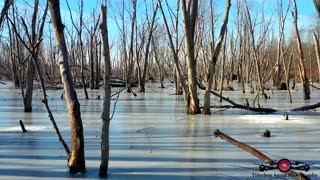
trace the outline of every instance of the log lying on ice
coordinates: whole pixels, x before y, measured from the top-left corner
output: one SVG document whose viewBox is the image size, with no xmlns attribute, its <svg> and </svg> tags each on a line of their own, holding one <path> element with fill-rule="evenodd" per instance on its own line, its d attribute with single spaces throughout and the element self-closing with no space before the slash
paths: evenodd
<svg viewBox="0 0 320 180">
<path fill-rule="evenodd" d="M 246 151 L 255 156 L 266 163 L 272 167 L 277 167 L 277 163 L 276 163 L 270 158 L 264 154 L 252 147 L 242 142 L 240 142 L 225 134 L 218 129 L 216 129 L 213 133 L 217 139 L 217 137 L 219 137 L 223 140 L 224 140 Z M 287 175 L 292 177 L 296 177 L 296 179 L 303 180 L 309 180 L 310 178 L 300 172 L 298 173 L 295 172 L 290 170 L 291 171 L 286 172 Z"/>
<path fill-rule="evenodd" d="M 305 111 L 318 108 L 320 107 L 320 103 L 316 103 L 316 104 L 305 106 L 292 109 L 291 111 Z"/>
<path fill-rule="evenodd" d="M 211 93 L 212 94 L 231 104 L 231 106 L 224 106 L 224 108 L 236 108 L 241 109 L 248 110 L 256 112 L 260 112 L 271 113 L 278 111 L 278 110 L 270 108 L 263 108 L 261 107 L 257 108 L 246 106 L 236 103 L 228 98 L 225 97 L 213 91 L 210 91 Z M 202 84 L 197 81 L 198 87 L 203 90 L 205 90 L 205 88 Z"/>
</svg>

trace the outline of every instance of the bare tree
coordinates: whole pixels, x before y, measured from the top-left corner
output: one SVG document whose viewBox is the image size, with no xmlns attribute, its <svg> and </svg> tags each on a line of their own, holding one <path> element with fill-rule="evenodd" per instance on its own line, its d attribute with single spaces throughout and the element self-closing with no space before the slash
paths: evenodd
<svg viewBox="0 0 320 180">
<path fill-rule="evenodd" d="M 169 46 L 173 56 L 173 61 L 175 66 L 174 71 L 175 86 L 176 90 L 176 94 L 179 95 L 181 94 L 179 86 L 181 84 L 183 92 L 185 99 L 186 102 L 187 100 L 187 95 L 188 97 L 186 82 L 182 69 L 181 65 L 179 61 L 179 57 L 178 55 L 179 51 L 178 28 L 178 18 L 179 4 L 179 0 L 177 0 L 176 17 L 175 26 L 176 40 L 174 45 L 173 38 L 173 36 L 170 30 L 167 19 L 162 6 L 161 1 L 162 0 L 158 0 L 159 5 L 160 9 L 163 19 L 164 23 L 167 33 L 169 42 Z"/>
<path fill-rule="evenodd" d="M 59 61 L 61 78 L 64 88 L 65 96 L 68 110 L 71 129 L 72 150 L 68 160 L 68 165 L 70 173 L 76 173 L 80 172 L 82 173 L 86 171 L 85 164 L 84 147 L 83 126 L 81 117 L 80 104 L 78 100 L 76 92 L 73 86 L 72 76 L 68 60 L 68 53 L 64 35 L 64 26 L 61 21 L 60 4 L 60 0 L 48 0 L 48 3 L 51 16 L 51 20 L 53 27 L 56 39 L 56 43 L 59 51 Z"/>
<path fill-rule="evenodd" d="M 136 24 L 136 12 L 137 0 L 132 0 L 133 9 L 132 16 L 131 28 L 130 43 L 128 60 L 127 65 L 127 69 L 126 82 L 127 92 L 130 93 L 132 92 L 131 86 L 132 82 L 132 78 L 134 63 L 134 54 L 133 49 L 134 43 L 133 45 L 134 39 L 134 35 L 135 31 L 134 31 Z"/>
<path fill-rule="evenodd" d="M 309 80 L 308 79 L 305 68 L 305 62 L 304 64 L 305 59 L 300 38 L 300 36 L 297 23 L 298 19 L 298 13 L 297 9 L 296 0 L 293 0 L 293 5 L 294 9 L 292 13 L 293 19 L 294 32 L 295 32 L 297 46 L 300 58 L 299 59 L 299 63 L 300 77 L 302 85 L 303 91 L 303 96 L 305 100 L 310 98 Z"/>
<path fill-rule="evenodd" d="M 187 108 L 187 113 L 190 114 L 199 114 L 200 112 L 199 101 L 197 93 L 196 74 L 196 66 L 195 51 L 194 47 L 195 43 L 195 34 L 196 22 L 198 10 L 198 0 L 189 0 L 188 2 L 185 0 L 181 0 L 183 23 L 184 34 L 185 40 L 184 38 L 186 52 L 187 72 L 188 85 Z"/>
<path fill-rule="evenodd" d="M 210 114 L 210 93 L 212 88 L 213 80 L 213 76 L 215 72 L 215 68 L 221 49 L 225 34 L 226 34 L 230 7 L 231 7 L 231 0 L 226 0 L 226 5 L 224 15 L 223 23 L 220 32 L 219 38 L 216 47 L 214 47 L 213 43 L 214 39 L 212 39 L 210 55 L 210 59 L 209 66 L 207 74 L 205 93 L 204 97 L 204 101 L 203 114 Z M 213 17 L 211 17 L 211 26 L 213 26 Z M 212 34 L 215 32 L 212 28 Z M 212 5 L 212 0 L 211 3 L 211 8 L 213 8 Z M 214 38 L 214 35 L 211 36 Z"/>
<path fill-rule="evenodd" d="M 104 94 L 103 111 L 101 116 L 102 120 L 102 124 L 101 145 L 101 161 L 100 165 L 99 176 L 104 177 L 107 175 L 108 168 L 109 154 L 109 139 L 110 115 L 110 109 L 111 87 L 111 68 L 110 55 L 108 39 L 107 17 L 107 10 L 106 6 L 101 5 L 100 20 L 101 18 L 100 27 L 101 36 L 102 48 L 102 58 L 104 62 L 104 68 L 105 72 L 104 79 Z"/>
<path fill-rule="evenodd" d="M 14 0 L 5 0 L 4 5 L 1 12 L 0 19 L 0 29 L 2 26 L 2 24 L 6 15 L 7 15 L 7 13 L 10 7 L 13 3 Z"/>
<path fill-rule="evenodd" d="M 69 7 L 68 1 L 66 1 L 68 6 L 71 19 L 71 21 L 73 25 L 76 30 L 78 39 L 78 43 L 77 46 L 79 47 L 80 55 L 81 73 L 81 79 L 84 92 L 86 100 L 87 99 L 89 99 L 88 93 L 87 93 L 85 77 L 84 72 L 85 65 L 84 61 L 85 55 L 84 57 L 84 52 L 82 36 L 83 26 L 83 0 L 80 0 L 79 5 L 79 10 L 80 14 L 79 21 L 79 28 L 75 23 L 72 14 L 70 6 Z"/>
<path fill-rule="evenodd" d="M 154 7 L 153 15 L 151 21 L 151 23 L 149 19 L 148 20 L 148 15 L 147 18 L 149 26 L 149 32 L 146 44 L 145 53 L 144 58 L 145 56 L 144 62 L 144 66 L 142 76 L 140 80 L 139 81 L 139 86 L 138 91 L 141 92 L 145 92 L 145 87 L 146 75 L 148 66 L 149 50 L 151 42 L 152 35 L 154 30 L 154 24 L 158 8 L 158 4 L 157 2 L 155 9 Z"/>
</svg>

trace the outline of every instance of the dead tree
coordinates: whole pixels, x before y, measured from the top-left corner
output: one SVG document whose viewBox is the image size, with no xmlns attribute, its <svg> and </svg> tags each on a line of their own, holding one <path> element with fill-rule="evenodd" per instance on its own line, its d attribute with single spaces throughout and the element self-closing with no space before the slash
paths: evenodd
<svg viewBox="0 0 320 180">
<path fill-rule="evenodd" d="M 107 10 L 106 6 L 102 5 L 101 7 L 100 18 L 101 19 L 100 26 L 101 37 L 102 47 L 102 58 L 105 65 L 104 68 L 105 73 L 104 78 L 104 94 L 103 111 L 101 116 L 102 120 L 102 124 L 101 145 L 101 160 L 99 172 L 99 176 L 104 177 L 107 175 L 109 158 L 109 140 L 110 116 L 110 110 L 111 88 L 111 68 L 110 55 L 108 39 L 107 17 Z"/>
<path fill-rule="evenodd" d="M 305 68 L 305 62 L 304 64 L 305 59 L 300 38 L 300 36 L 297 23 L 298 19 L 298 13 L 297 9 L 296 0 L 293 0 L 293 5 L 294 9 L 292 13 L 293 18 L 293 22 L 294 30 L 296 38 L 298 51 L 300 57 L 299 59 L 299 63 L 300 77 L 302 85 L 303 91 L 303 97 L 306 101 L 306 99 L 310 99 L 310 95 L 309 82 Z"/>
<path fill-rule="evenodd" d="M 277 0 L 278 19 L 279 27 L 279 39 L 277 49 L 277 61 L 275 66 L 276 66 L 273 79 L 274 81 L 274 86 L 279 86 L 281 82 L 281 76 L 282 78 L 281 69 L 281 61 L 283 61 L 283 56 L 282 58 L 283 51 L 284 33 L 284 29 L 285 23 L 290 7 L 290 2 L 292 1 L 289 1 L 289 3 L 286 9 L 285 13 L 283 13 L 283 5 L 282 0 Z"/>
<path fill-rule="evenodd" d="M 149 49 L 151 44 L 151 40 L 154 29 L 154 24 L 157 13 L 158 7 L 159 7 L 157 3 L 155 9 L 154 7 L 153 15 L 150 23 L 147 15 L 148 23 L 149 24 L 150 24 L 149 28 L 148 37 L 146 44 L 144 59 L 144 66 L 142 76 L 140 80 L 139 81 L 139 86 L 138 91 L 141 92 L 145 92 L 145 84 L 147 71 L 148 67 Z"/>
<path fill-rule="evenodd" d="M 136 12 L 137 0 L 132 0 L 133 9 L 132 16 L 131 28 L 130 43 L 128 59 L 127 63 L 127 67 L 126 82 L 127 93 L 131 93 L 132 91 L 132 77 L 134 65 L 134 55 L 133 48 L 134 38 L 136 19 Z"/>
<path fill-rule="evenodd" d="M 187 101 L 187 89 L 186 82 L 179 59 L 178 52 L 179 54 L 179 50 L 178 29 L 178 21 L 179 1 L 181 0 L 177 0 L 176 18 L 175 25 L 176 40 L 174 44 L 173 40 L 173 36 L 170 30 L 167 19 L 164 12 L 161 2 L 161 0 L 158 0 L 160 11 L 162 15 L 164 23 L 167 33 L 168 36 L 169 46 L 173 56 L 173 61 L 175 66 L 173 75 L 174 74 L 176 93 L 177 95 L 181 95 L 180 89 L 180 85 L 181 83 L 183 94 L 184 94 L 185 102 Z"/>
<path fill-rule="evenodd" d="M 0 28 L 1 28 L 6 15 L 7 15 L 7 13 L 11 5 L 13 4 L 14 0 L 5 0 L 4 5 L 1 12 L 0 19 Z"/>
<path fill-rule="evenodd" d="M 313 34 L 313 38 L 314 42 L 316 55 L 318 67 L 319 79 L 320 82 L 320 50 L 319 41 L 318 37 L 314 31 L 311 33 Z"/>
<path fill-rule="evenodd" d="M 209 66 L 207 74 L 206 84 L 204 98 L 204 107 L 202 113 L 205 114 L 210 114 L 210 95 L 212 87 L 213 81 L 213 76 L 215 72 L 215 68 L 221 49 L 225 34 L 226 34 L 228 21 L 230 6 L 231 8 L 231 0 L 226 0 L 226 5 L 224 15 L 223 23 L 220 32 L 219 38 L 216 47 L 214 47 L 213 42 L 214 40 L 212 39 L 212 41 L 210 49 L 210 59 Z M 211 26 L 213 26 L 213 17 L 211 17 Z M 214 37 L 214 31 L 212 27 L 212 37 L 213 39 Z M 211 3 L 211 8 L 213 8 L 212 5 Z"/>
<path fill-rule="evenodd" d="M 78 100 L 76 92 L 73 86 L 72 76 L 68 60 L 68 53 L 64 35 L 64 26 L 61 21 L 60 4 L 60 0 L 48 0 L 48 3 L 51 16 L 51 20 L 53 27 L 56 39 L 56 44 L 58 48 L 59 52 L 59 62 L 61 79 L 63 84 L 68 111 L 71 129 L 71 134 L 72 148 L 71 153 L 68 160 L 68 165 L 70 173 L 76 173 L 80 172 L 82 173 L 86 171 L 85 164 L 84 147 L 83 126 L 81 117 L 80 104 Z"/>
<path fill-rule="evenodd" d="M 76 25 L 73 19 L 73 18 L 70 6 L 69 5 L 67 0 L 67 6 L 68 6 L 71 19 L 71 21 L 73 25 L 76 30 L 78 38 L 78 42 L 77 46 L 79 47 L 80 55 L 81 73 L 81 79 L 84 92 L 85 96 L 85 99 L 89 99 L 88 93 L 87 93 L 85 77 L 84 72 L 85 65 L 84 62 L 84 52 L 82 36 L 83 26 L 83 0 L 81 0 L 79 3 L 79 9 L 80 13 L 79 22 L 79 27 Z"/>
<path fill-rule="evenodd" d="M 31 57 L 28 61 L 28 64 L 26 78 L 26 89 L 24 99 L 24 111 L 27 112 L 32 112 L 32 101 L 33 87 L 34 71 L 34 64 L 32 59 Z M 31 23 L 31 33 L 30 37 L 33 42 L 32 42 L 34 45 L 36 38 L 36 24 L 38 9 L 39 4 L 39 0 L 35 0 L 34 4 L 34 8 Z M 26 25 L 23 26 L 26 28 Z"/>
<path fill-rule="evenodd" d="M 188 2 L 185 0 L 181 0 L 183 22 L 184 36 L 184 44 L 186 53 L 187 71 L 188 88 L 187 99 L 187 113 L 190 114 L 199 114 L 200 112 L 199 101 L 197 93 L 196 74 L 196 70 L 195 47 L 195 34 L 196 22 L 198 10 L 198 0 L 189 0 Z"/>
</svg>

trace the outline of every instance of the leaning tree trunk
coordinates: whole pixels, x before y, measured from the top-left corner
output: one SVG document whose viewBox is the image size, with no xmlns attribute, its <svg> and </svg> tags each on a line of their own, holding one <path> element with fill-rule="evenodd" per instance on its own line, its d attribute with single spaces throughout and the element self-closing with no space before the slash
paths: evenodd
<svg viewBox="0 0 320 180">
<path fill-rule="evenodd" d="M 298 14 L 296 4 L 296 0 L 293 1 L 294 8 L 294 12 L 292 13 L 293 19 L 294 30 L 296 37 L 297 42 L 298 50 L 300 56 L 299 61 L 300 77 L 302 85 L 303 91 L 303 96 L 305 100 L 308 99 L 310 99 L 310 94 L 309 83 L 305 68 L 304 60 L 305 60 L 302 48 L 300 37 L 297 24 L 298 16 Z"/>
<path fill-rule="evenodd" d="M 212 88 L 213 82 L 213 77 L 215 68 L 218 58 L 221 48 L 223 40 L 227 30 L 228 17 L 230 8 L 231 6 L 231 0 L 226 0 L 226 6 L 224 16 L 223 24 L 221 28 L 218 43 L 214 49 L 213 44 L 212 42 L 211 46 L 210 57 L 210 61 L 207 76 L 207 82 L 204 97 L 204 105 L 202 113 L 205 114 L 211 114 L 210 109 L 210 93 Z M 213 24 L 213 19 L 211 19 L 211 20 Z"/>
<path fill-rule="evenodd" d="M 61 79 L 64 87 L 65 96 L 69 115 L 69 119 L 71 128 L 72 144 L 72 148 L 71 153 L 68 160 L 68 165 L 70 173 L 76 173 L 81 172 L 81 173 L 85 172 L 85 166 L 84 145 L 83 128 L 80 109 L 80 105 L 77 96 L 76 92 L 73 86 L 71 70 L 69 65 L 67 48 L 63 31 L 64 30 L 64 26 L 61 21 L 60 8 L 60 0 L 48 0 L 49 7 L 51 16 L 51 20 L 53 27 L 56 39 L 56 43 L 59 51 L 59 62 Z"/>
<path fill-rule="evenodd" d="M 12 5 L 14 0 L 5 0 L 0 16 L 0 28 L 1 28 L 6 15 L 7 15 L 7 13 L 11 5 Z"/>
<path fill-rule="evenodd" d="M 104 96 L 103 111 L 101 116 L 102 120 L 102 124 L 101 145 L 101 161 L 99 173 L 99 176 L 104 177 L 107 175 L 108 168 L 109 154 L 109 138 L 110 116 L 110 109 L 111 87 L 111 71 L 110 54 L 108 40 L 107 18 L 107 15 L 106 10 L 107 12 L 106 6 L 101 6 L 101 15 L 100 13 L 101 19 L 100 27 L 101 35 L 102 46 L 103 52 L 102 57 L 104 61 L 105 65 L 104 88 Z"/>
</svg>

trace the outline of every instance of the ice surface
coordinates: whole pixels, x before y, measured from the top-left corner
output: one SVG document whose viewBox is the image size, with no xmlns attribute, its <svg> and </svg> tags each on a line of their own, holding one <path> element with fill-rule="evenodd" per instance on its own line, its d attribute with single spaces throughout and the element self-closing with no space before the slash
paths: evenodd
<svg viewBox="0 0 320 180">
<path fill-rule="evenodd" d="M 185 110 L 182 97 L 172 95 L 172 86 L 167 85 L 167 89 L 161 89 L 153 84 L 148 84 L 147 92 L 136 97 L 131 94 L 122 93 L 120 97 L 111 124 L 109 175 L 108 179 L 222 179 L 276 179 L 275 174 L 282 175 L 278 170 L 274 170 L 263 172 L 257 171 L 262 161 L 242 150 L 220 139 L 215 139 L 212 134 L 214 129 L 219 129 L 223 132 L 260 150 L 275 161 L 285 158 L 310 164 L 310 171 L 302 173 L 320 176 L 320 161 L 319 157 L 320 149 L 320 129 L 319 114 L 313 111 L 305 112 L 289 112 L 289 121 L 283 120 L 283 112 L 299 106 L 318 102 L 320 93 L 316 90 L 312 91 L 312 100 L 302 101 L 301 91 L 293 92 L 293 104 L 288 104 L 286 91 L 266 91 L 271 100 L 260 99 L 260 106 L 283 110 L 272 114 L 260 114 L 242 110 L 232 109 L 221 111 L 213 109 L 214 114 L 210 116 L 201 115 L 187 116 Z M 0 85 L 0 179 L 98 179 L 98 173 L 100 149 L 100 135 L 102 100 L 95 99 L 98 95 L 102 95 L 102 91 L 96 90 L 89 90 L 90 100 L 85 100 L 81 90 L 78 91 L 81 108 L 85 134 L 85 148 L 87 172 L 83 174 L 70 175 L 66 166 L 67 160 L 65 153 L 58 140 L 41 102 L 41 93 L 38 89 L 34 94 L 33 113 L 23 113 L 23 108 L 20 90 L 12 88 L 8 85 Z M 65 101 L 60 99 L 62 90 L 52 91 L 48 91 L 49 103 L 59 127 L 66 141 L 70 145 L 70 131 Z M 256 94 L 243 94 L 238 90 L 230 92 L 224 92 L 224 95 L 239 103 L 243 103 L 243 98 L 248 98 L 251 105 Z M 19 124 L 21 118 L 29 132 L 22 133 Z M 271 138 L 264 138 L 261 133 L 268 128 L 271 132 Z M 199 96 L 202 103 L 203 96 L 202 92 Z M 216 100 L 213 104 L 220 105 Z M 283 179 L 291 179 L 287 177 Z"/>
</svg>

